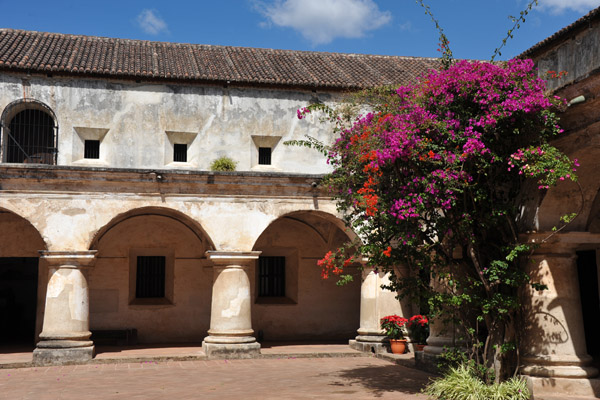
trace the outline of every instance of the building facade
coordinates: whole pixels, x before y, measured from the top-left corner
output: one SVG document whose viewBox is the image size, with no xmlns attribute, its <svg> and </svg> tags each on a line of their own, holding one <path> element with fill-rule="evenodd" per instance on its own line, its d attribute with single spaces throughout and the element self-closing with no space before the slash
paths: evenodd
<svg viewBox="0 0 600 400">
<path fill-rule="evenodd" d="M 316 260 L 354 235 L 346 229 L 320 178 L 329 168 L 319 153 L 282 144 L 309 135 L 327 144 L 333 139 L 330 127 L 310 118 L 298 121 L 295 110 L 313 102 L 335 103 L 347 91 L 380 85 L 408 83 L 438 63 L 430 59 L 287 51 L 150 42 L 8 30 L 0 30 L 0 304 L 7 323 L 2 342 L 35 341 L 34 362 L 44 364 L 87 361 L 93 357 L 94 345 L 90 332 L 137 330 L 139 343 L 203 342 L 208 356 L 249 357 L 261 352 L 258 340 L 343 340 L 356 337 L 353 347 L 368 351 L 381 348 L 380 317 L 391 313 L 412 314 L 411 305 L 395 302 L 393 293 L 380 290 L 386 276 L 368 270 L 344 289 L 321 279 Z M 537 62 L 540 76 L 548 79 L 549 88 L 571 103 L 561 117 L 566 131 L 556 144 L 581 164 L 578 183 L 563 183 L 545 192 L 536 191 L 524 212 L 530 223 L 523 240 L 541 244 L 526 265 L 532 276 L 549 287 L 547 291 L 523 293 L 526 302 L 520 372 L 528 377 L 535 394 L 600 395 L 598 376 L 600 320 L 599 272 L 600 214 L 598 168 L 600 61 L 597 42 L 600 25 L 600 10 L 596 10 L 522 54 Z M 434 324 L 425 354 L 437 354 L 453 340 Z M 225 155 L 238 163 L 236 172 L 209 172 L 211 162 Z M 559 232 L 552 231 L 561 215 L 578 211 L 576 220 Z"/>
<path fill-rule="evenodd" d="M 86 361 L 94 356 L 92 333 L 100 339 L 103 332 L 136 332 L 139 343 L 182 343 L 203 341 L 208 356 L 248 357 L 259 353 L 259 340 L 347 340 L 358 335 L 380 339 L 379 314 L 399 309 L 390 292 L 380 299 L 380 277 L 373 276 L 361 294 L 360 271 L 355 282 L 343 288 L 321 278 L 315 261 L 351 238 L 320 180 L 329 167 L 318 152 L 282 144 L 285 140 L 303 139 L 307 134 L 327 144 L 333 140 L 331 127 L 312 119 L 298 120 L 296 110 L 313 102 L 333 103 L 346 91 L 383 84 L 408 82 L 437 63 L 428 59 L 318 53 L 160 43 L 8 30 L 0 30 L 0 108 L 1 112 L 0 217 L 0 298 L 9 328 L 4 330 L 3 342 L 35 341 L 34 363 L 43 364 Z M 236 172 L 209 172 L 212 161 L 226 156 L 238 163 Z"/>
</svg>

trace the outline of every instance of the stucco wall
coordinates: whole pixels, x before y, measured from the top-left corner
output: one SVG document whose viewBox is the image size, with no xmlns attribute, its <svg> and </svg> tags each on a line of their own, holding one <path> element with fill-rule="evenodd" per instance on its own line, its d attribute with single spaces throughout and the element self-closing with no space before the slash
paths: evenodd
<svg viewBox="0 0 600 400">
<path fill-rule="evenodd" d="M 114 329 L 137 328 L 139 341 L 143 343 L 176 342 L 200 342 L 209 328 L 212 280 L 212 271 L 203 260 L 206 242 L 199 238 L 184 224 L 168 216 L 152 215 L 133 216 L 115 225 L 98 242 L 98 253 L 96 265 L 89 273 L 90 301 L 90 329 Z M 135 255 L 130 252 L 135 249 L 142 254 L 146 251 L 163 251 L 159 254 L 174 254 L 173 280 L 167 278 L 167 286 L 172 285 L 172 290 L 168 304 L 135 304 L 135 286 L 132 281 L 131 269 L 135 267 Z"/>
<path fill-rule="evenodd" d="M 591 23 L 577 32 L 551 46 L 546 46 L 533 54 L 534 59 L 538 65 L 540 77 L 548 80 L 547 85 L 549 89 L 554 90 L 582 80 L 588 77 L 600 67 L 600 54 L 597 50 L 598 44 L 598 38 L 600 34 L 600 26 L 597 20 Z M 552 79 L 548 71 L 553 71 L 557 74 L 563 71 L 567 74 L 563 74 L 560 79 Z"/>
<path fill-rule="evenodd" d="M 256 331 L 262 331 L 265 340 L 348 339 L 353 338 L 359 325 L 360 295 L 360 272 L 354 268 L 355 281 L 342 287 L 335 285 L 336 277 L 324 281 L 320 275 L 321 271 L 316 262 L 328 251 L 333 250 L 347 240 L 347 236 L 338 228 L 322 220 L 319 227 L 310 216 L 304 220 L 281 218 L 271 224 L 258 240 L 254 249 L 263 251 L 263 255 L 278 256 L 286 256 L 286 289 L 287 301 L 280 299 L 259 298 L 257 293 L 256 279 L 251 280 L 254 291 L 255 303 L 252 308 L 253 326 Z"/>
<path fill-rule="evenodd" d="M 55 112 L 58 125 L 58 165 L 88 165 L 124 168 L 175 168 L 208 170 L 211 162 L 221 156 L 228 156 L 238 162 L 237 170 L 264 170 L 306 173 L 321 173 L 329 170 L 324 158 L 316 151 L 282 145 L 285 140 L 302 139 L 306 133 L 328 144 L 332 139 L 331 128 L 312 118 L 297 120 L 296 110 L 314 100 L 328 102 L 332 98 L 331 94 L 302 91 L 211 86 L 117 82 L 88 79 L 56 78 L 33 76 L 23 80 L 24 76 L 1 74 L 0 79 L 0 113 L 9 104 L 25 97 L 43 102 Z M 86 140 L 100 140 L 100 160 L 84 159 L 84 141 Z M 173 143 L 188 144 L 188 161 L 184 163 L 173 163 Z M 273 147 L 272 166 L 258 165 L 258 147 Z"/>
</svg>

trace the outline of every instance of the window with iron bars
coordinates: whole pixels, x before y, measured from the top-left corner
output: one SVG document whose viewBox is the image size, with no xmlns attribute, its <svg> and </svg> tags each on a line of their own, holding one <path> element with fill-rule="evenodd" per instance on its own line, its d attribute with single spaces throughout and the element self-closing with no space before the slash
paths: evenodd
<svg viewBox="0 0 600 400">
<path fill-rule="evenodd" d="M 10 163 L 56 164 L 56 129 L 53 117 L 44 111 L 36 109 L 26 109 L 17 113 L 10 121 L 5 128 L 4 137 L 4 161 Z"/>
<path fill-rule="evenodd" d="M 173 161 L 176 162 L 187 162 L 187 144 L 176 144 L 178 143 L 174 144 L 174 157 Z"/>
<path fill-rule="evenodd" d="M 259 297 L 283 297 L 286 295 L 285 290 L 285 256 L 260 256 L 258 262 L 259 271 L 258 276 L 258 292 Z"/>
<path fill-rule="evenodd" d="M 261 165 L 271 165 L 271 153 L 272 149 L 269 147 L 259 147 L 259 157 L 258 164 Z"/>
<path fill-rule="evenodd" d="M 137 259 L 136 282 L 136 298 L 161 298 L 165 297 L 166 256 L 138 256 Z"/>
<path fill-rule="evenodd" d="M 85 140 L 84 145 L 84 158 L 87 159 L 99 159 L 100 157 L 100 141 L 98 140 Z"/>
</svg>

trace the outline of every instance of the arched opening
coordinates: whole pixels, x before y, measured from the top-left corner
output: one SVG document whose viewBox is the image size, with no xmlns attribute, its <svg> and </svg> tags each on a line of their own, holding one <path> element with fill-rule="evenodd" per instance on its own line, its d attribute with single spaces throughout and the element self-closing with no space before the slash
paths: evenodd
<svg viewBox="0 0 600 400">
<path fill-rule="evenodd" d="M 56 164 L 57 146 L 57 130 L 56 119 L 51 109 L 43 103 L 33 100 L 19 100 L 8 105 L 2 114 L 2 162 L 13 163 Z"/>
<path fill-rule="evenodd" d="M 25 219 L 9 211 L 0 209 L 0 317 L 2 323 L 2 329 L 0 329 L 0 344 L 9 346 L 8 351 L 16 345 L 33 346 L 37 335 L 41 329 L 42 314 L 44 299 L 45 280 L 41 276 L 39 265 L 39 250 L 45 250 L 46 246 L 39 232 Z"/>
<path fill-rule="evenodd" d="M 154 207 L 133 210 L 117 217 L 97 233 L 90 248 L 98 250 L 96 263 L 89 273 L 90 303 L 90 328 L 93 334 L 92 338 L 97 345 L 108 344 L 125 344 L 112 342 L 114 332 L 136 332 L 137 343 L 173 343 L 200 342 L 207 334 L 210 322 L 212 271 L 205 259 L 205 251 L 213 248 L 212 244 L 198 224 L 183 214 L 172 210 Z"/>
<path fill-rule="evenodd" d="M 293 213 L 283 216 L 272 222 L 256 241 L 253 250 L 262 251 L 251 280 L 254 302 L 252 312 L 253 326 L 260 341 L 277 341 L 346 342 L 355 336 L 359 323 L 360 297 L 360 271 L 354 267 L 355 280 L 351 283 L 342 287 L 335 285 L 335 279 L 323 280 L 317 263 L 328 251 L 333 250 L 349 240 L 349 235 L 342 229 L 343 223 L 332 216 L 323 212 L 307 211 Z"/>
</svg>

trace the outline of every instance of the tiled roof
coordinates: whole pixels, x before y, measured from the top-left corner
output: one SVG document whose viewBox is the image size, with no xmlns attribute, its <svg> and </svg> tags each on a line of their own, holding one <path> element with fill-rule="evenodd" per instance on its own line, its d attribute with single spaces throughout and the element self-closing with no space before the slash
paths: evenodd
<svg viewBox="0 0 600 400">
<path fill-rule="evenodd" d="M 522 53 L 517 57 L 523 58 L 532 57 L 537 51 L 542 49 L 553 42 L 561 39 L 574 31 L 585 27 L 587 23 L 599 17 L 600 17 L 600 7 L 598 7 L 569 25 L 561 29 L 552 35 L 536 44 Z"/>
<path fill-rule="evenodd" d="M 438 67 L 438 59 L 369 55 L 314 52 L 156 42 L 6 29 L 0 29 L 0 70 L 6 70 L 36 73 L 58 74 L 143 80 L 160 80 L 206 82 L 219 82 L 236 84 L 266 85 L 345 89 L 370 87 L 385 84 L 407 84 L 429 69 Z"/>
</svg>

